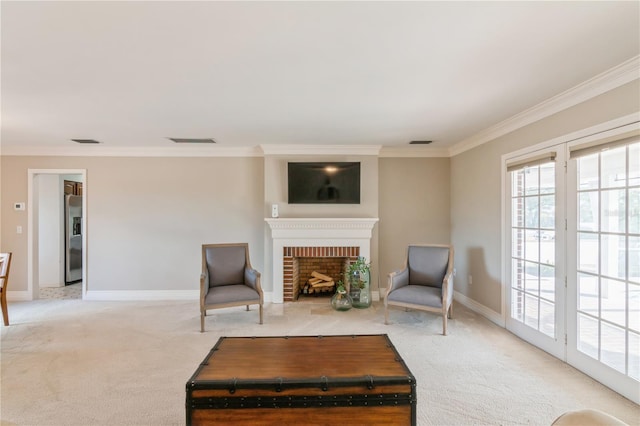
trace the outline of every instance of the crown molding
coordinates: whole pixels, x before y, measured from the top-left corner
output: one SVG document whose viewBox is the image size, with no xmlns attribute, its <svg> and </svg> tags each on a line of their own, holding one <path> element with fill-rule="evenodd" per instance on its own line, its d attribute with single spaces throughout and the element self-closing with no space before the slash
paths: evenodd
<svg viewBox="0 0 640 426">
<path fill-rule="evenodd" d="M 450 156 L 448 148 L 437 148 L 422 146 L 400 146 L 396 147 L 390 146 L 383 146 L 379 153 L 379 157 L 384 158 L 400 158 L 415 157 L 426 158 L 431 157 L 435 158 L 440 157 L 448 157 Z"/>
<path fill-rule="evenodd" d="M 449 156 L 455 156 L 537 121 L 547 117 L 640 78 L 640 56 L 636 56 L 619 65 L 545 101 L 509 118 L 474 135 L 453 145 L 449 150 Z"/>
<path fill-rule="evenodd" d="M 381 145 L 286 145 L 271 144 L 267 145 L 259 145 L 265 156 L 286 155 L 365 155 L 378 156 L 381 149 Z"/>
<path fill-rule="evenodd" d="M 218 146 L 174 147 L 111 147 L 100 145 L 69 147 L 56 146 L 52 147 L 37 147 L 24 145 L 26 146 L 0 146 L 0 155 L 5 156 L 60 156 L 115 157 L 259 157 L 263 155 L 259 147 L 222 147 Z"/>
</svg>

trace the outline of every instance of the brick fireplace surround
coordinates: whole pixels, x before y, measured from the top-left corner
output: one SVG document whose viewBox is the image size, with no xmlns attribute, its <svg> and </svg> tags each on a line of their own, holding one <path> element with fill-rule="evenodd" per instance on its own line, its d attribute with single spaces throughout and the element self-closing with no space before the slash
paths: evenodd
<svg viewBox="0 0 640 426">
<path fill-rule="evenodd" d="M 272 290 L 271 298 L 273 303 L 282 303 L 294 298 L 294 290 L 288 286 L 293 284 L 293 273 L 292 266 L 294 257 L 338 257 L 352 259 L 362 256 L 370 260 L 372 231 L 378 218 L 276 218 L 274 219 L 265 219 L 271 229 L 273 262 L 272 266 Z"/>
</svg>

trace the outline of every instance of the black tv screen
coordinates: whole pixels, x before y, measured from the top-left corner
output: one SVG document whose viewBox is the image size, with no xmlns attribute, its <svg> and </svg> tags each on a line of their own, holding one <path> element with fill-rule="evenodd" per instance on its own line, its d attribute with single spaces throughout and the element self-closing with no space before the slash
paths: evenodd
<svg viewBox="0 0 640 426">
<path fill-rule="evenodd" d="M 360 162 L 288 162 L 288 204 L 360 204 Z"/>
</svg>

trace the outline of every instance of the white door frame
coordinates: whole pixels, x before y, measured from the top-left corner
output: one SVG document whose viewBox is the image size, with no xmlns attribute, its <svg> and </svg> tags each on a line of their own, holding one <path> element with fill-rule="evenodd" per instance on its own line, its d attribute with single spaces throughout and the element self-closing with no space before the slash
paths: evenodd
<svg viewBox="0 0 640 426">
<path fill-rule="evenodd" d="M 34 248 L 39 237 L 38 225 L 35 219 L 34 208 L 37 195 L 34 188 L 34 180 L 36 176 L 41 174 L 58 175 L 74 174 L 82 176 L 83 188 L 83 193 L 82 206 L 83 210 L 82 229 L 82 262 L 83 266 L 82 273 L 82 298 L 85 298 L 88 286 L 87 275 L 87 226 L 88 222 L 87 215 L 87 169 L 28 169 L 28 203 L 27 212 L 28 216 L 27 239 L 27 295 L 29 300 L 39 299 L 39 286 L 34 285 L 35 268 L 39 267 L 34 260 Z"/>
</svg>

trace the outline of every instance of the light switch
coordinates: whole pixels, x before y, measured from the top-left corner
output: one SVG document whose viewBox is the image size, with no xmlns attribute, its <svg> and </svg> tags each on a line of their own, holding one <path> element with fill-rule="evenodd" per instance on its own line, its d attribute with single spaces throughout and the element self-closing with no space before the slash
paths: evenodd
<svg viewBox="0 0 640 426">
<path fill-rule="evenodd" d="M 17 230 L 17 234 L 22 234 L 22 226 L 18 225 L 16 229 Z"/>
<path fill-rule="evenodd" d="M 14 203 L 14 210 L 18 211 L 22 211 L 25 210 L 25 203 L 23 202 L 18 202 Z"/>
</svg>

